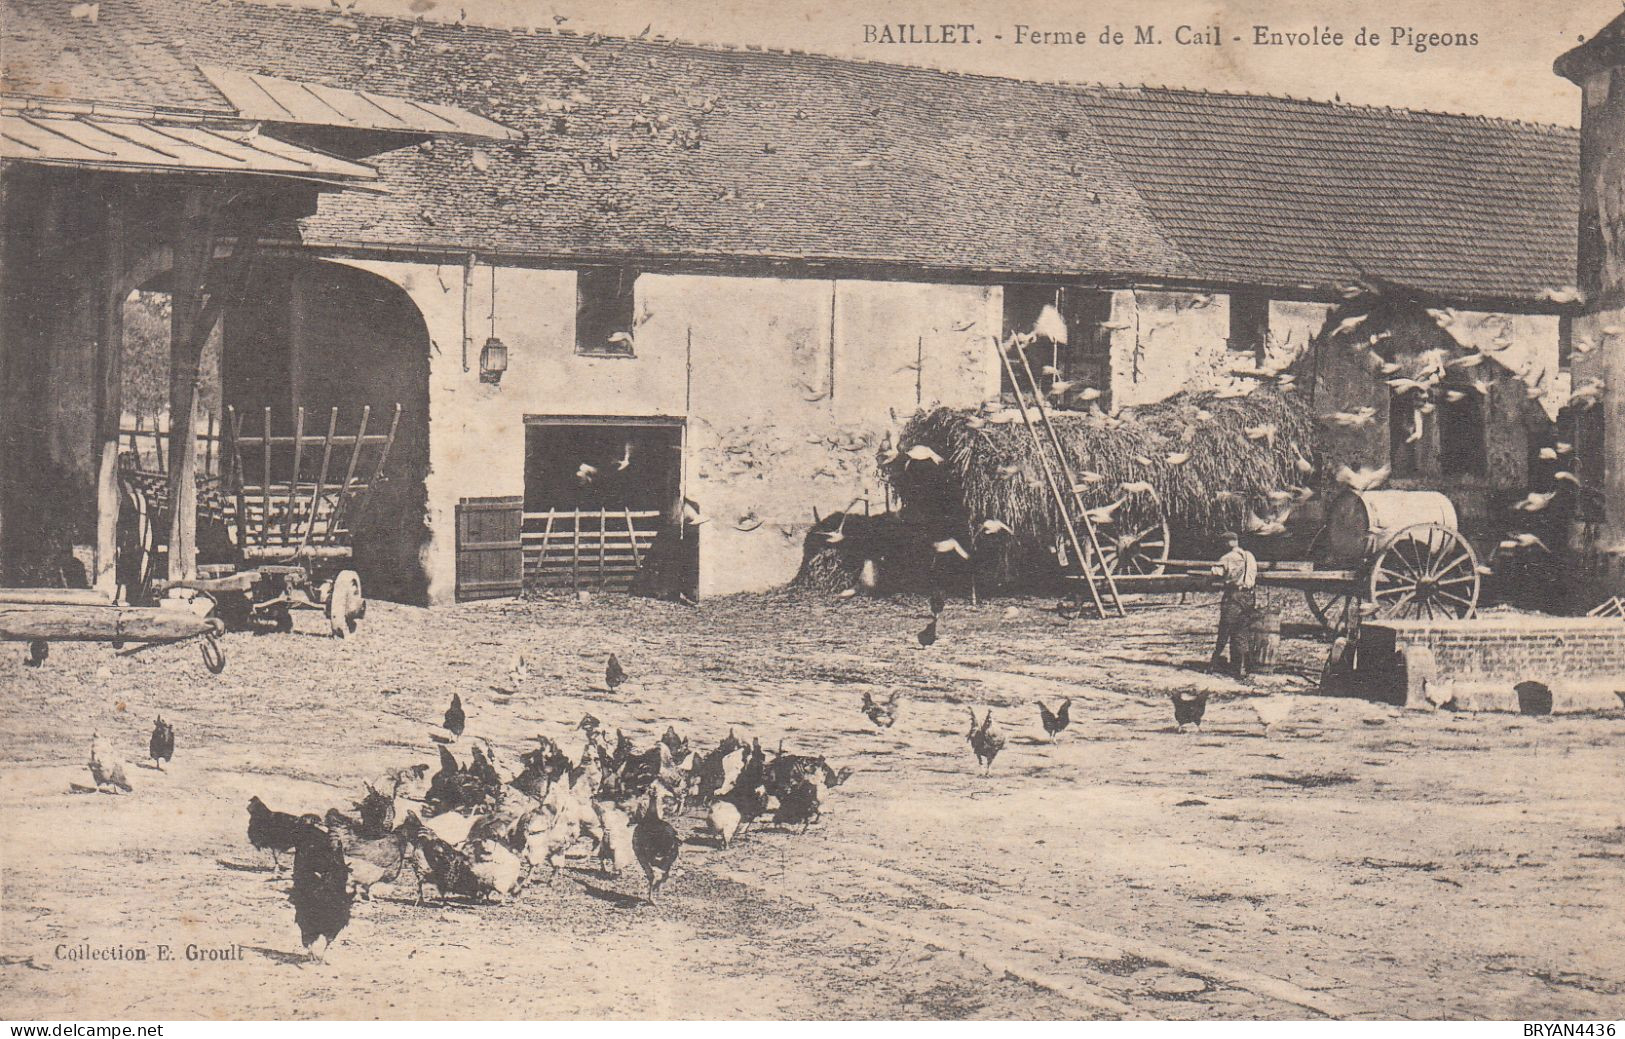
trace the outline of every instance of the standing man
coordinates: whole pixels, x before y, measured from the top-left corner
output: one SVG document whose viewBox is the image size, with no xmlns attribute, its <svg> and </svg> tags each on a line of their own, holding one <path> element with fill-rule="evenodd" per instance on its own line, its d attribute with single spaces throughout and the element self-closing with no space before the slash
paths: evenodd
<svg viewBox="0 0 1625 1039">
<path fill-rule="evenodd" d="M 1256 606 L 1256 589 L 1258 574 L 1258 564 L 1255 556 L 1240 546 L 1239 534 L 1228 530 L 1221 536 L 1228 550 L 1219 560 L 1214 572 L 1223 579 L 1217 639 L 1211 659 L 1212 667 L 1221 666 L 1225 649 L 1228 644 L 1230 668 L 1238 680 L 1246 679 L 1248 626 Z"/>
</svg>

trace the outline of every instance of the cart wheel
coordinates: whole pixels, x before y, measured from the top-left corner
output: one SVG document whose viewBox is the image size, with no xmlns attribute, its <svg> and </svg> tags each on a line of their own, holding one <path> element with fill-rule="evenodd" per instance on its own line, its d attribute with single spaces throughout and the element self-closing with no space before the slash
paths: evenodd
<svg viewBox="0 0 1625 1039">
<path fill-rule="evenodd" d="M 1170 549 L 1170 534 L 1166 514 L 1159 498 L 1156 502 L 1156 515 L 1135 519 L 1131 517 L 1104 529 L 1097 529 L 1101 558 L 1106 571 L 1114 575 L 1146 575 L 1163 573 Z"/>
<path fill-rule="evenodd" d="M 355 632 L 358 620 L 365 614 L 365 602 L 359 575 L 353 570 L 340 571 L 333 580 L 326 602 L 326 614 L 330 631 L 333 636 L 342 638 L 347 634 Z"/>
<path fill-rule="evenodd" d="M 1405 527 L 1385 539 L 1370 565 L 1369 598 L 1378 616 L 1405 619 L 1466 618 L 1474 614 L 1480 586 L 1477 557 L 1469 542 L 1457 531 L 1436 522 Z"/>
<path fill-rule="evenodd" d="M 218 675 L 224 671 L 226 666 L 226 654 L 218 639 L 215 635 L 211 634 L 204 637 L 200 644 L 202 659 L 205 667 L 212 674 Z"/>
</svg>

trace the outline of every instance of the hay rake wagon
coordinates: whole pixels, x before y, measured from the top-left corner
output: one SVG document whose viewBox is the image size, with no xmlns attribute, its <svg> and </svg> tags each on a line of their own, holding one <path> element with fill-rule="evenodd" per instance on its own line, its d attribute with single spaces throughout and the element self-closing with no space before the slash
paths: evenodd
<svg viewBox="0 0 1625 1039">
<path fill-rule="evenodd" d="M 201 564 L 198 578 L 170 582 L 150 581 L 151 590 L 188 589 L 209 597 L 229 631 L 258 627 L 281 632 L 291 630 L 293 608 L 324 609 L 330 633 L 339 637 L 352 632 L 366 611 L 361 582 L 353 566 L 352 530 L 384 474 L 399 425 L 401 407 L 394 405 L 386 432 L 370 433 L 371 406 L 363 407 L 355 433 L 339 433 L 340 408 L 330 408 L 323 432 L 307 430 L 307 410 L 296 409 L 292 435 L 274 434 L 271 409 L 264 408 L 258 430 L 244 431 L 244 416 L 227 407 L 221 456 L 224 471 L 218 476 L 199 476 L 199 514 L 218 516 L 230 531 L 234 559 Z M 150 540 L 167 527 L 167 484 L 161 475 L 127 468 L 124 482 L 137 504 Z"/>
</svg>

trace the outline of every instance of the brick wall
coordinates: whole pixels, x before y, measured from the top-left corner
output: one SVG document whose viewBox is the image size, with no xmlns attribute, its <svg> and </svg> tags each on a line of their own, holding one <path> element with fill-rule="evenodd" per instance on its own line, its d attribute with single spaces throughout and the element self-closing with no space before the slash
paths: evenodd
<svg viewBox="0 0 1625 1039">
<path fill-rule="evenodd" d="M 1616 691 L 1625 692 L 1625 621 L 1613 618 L 1523 616 L 1460 620 L 1368 622 L 1362 626 L 1359 670 L 1369 686 L 1397 700 L 1402 690 L 1407 707 L 1431 708 L 1452 702 L 1461 710 L 1518 710 L 1518 698 L 1514 687 L 1527 680 L 1542 683 L 1552 690 L 1554 711 L 1620 710 L 1622 702 Z"/>
</svg>

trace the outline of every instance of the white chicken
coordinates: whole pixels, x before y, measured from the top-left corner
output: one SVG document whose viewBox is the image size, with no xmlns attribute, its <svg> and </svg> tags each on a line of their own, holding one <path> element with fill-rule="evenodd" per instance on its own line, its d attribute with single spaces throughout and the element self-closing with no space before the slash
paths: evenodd
<svg viewBox="0 0 1625 1039">
<path fill-rule="evenodd" d="M 1252 699 L 1249 702 L 1266 733 L 1287 720 L 1291 714 L 1295 705 L 1293 698 L 1287 695 L 1273 695 L 1265 697 Z"/>
<path fill-rule="evenodd" d="M 116 755 L 110 742 L 93 732 L 88 765 L 97 790 L 109 787 L 125 792 L 134 791 L 127 779 L 124 764 Z"/>
</svg>

